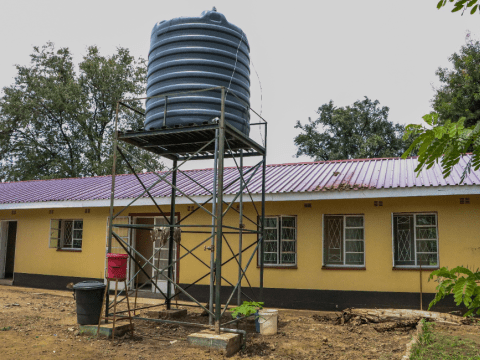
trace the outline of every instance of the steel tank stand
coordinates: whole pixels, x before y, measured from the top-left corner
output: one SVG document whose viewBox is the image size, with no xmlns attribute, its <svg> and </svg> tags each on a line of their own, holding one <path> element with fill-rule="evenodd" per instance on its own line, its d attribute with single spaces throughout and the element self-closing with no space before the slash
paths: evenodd
<svg viewBox="0 0 480 360">
<path fill-rule="evenodd" d="M 161 319 L 134 319 L 206 327 L 216 331 L 235 331 L 224 326 L 242 319 L 235 319 L 222 324 L 221 320 L 232 300 L 239 305 L 242 298 L 254 301 L 263 301 L 265 197 L 267 122 L 245 103 L 245 111 L 251 111 L 261 119 L 249 125 L 263 127 L 262 146 L 225 121 L 225 103 L 227 95 L 237 97 L 234 91 L 222 87 L 215 87 L 202 90 L 156 96 L 164 98 L 167 103 L 173 97 L 203 91 L 221 91 L 221 106 L 215 121 L 189 126 L 168 126 L 168 111 L 164 111 L 164 125 L 161 129 L 130 131 L 118 131 L 120 106 L 126 111 L 144 115 L 141 111 L 125 103 L 153 98 L 125 99 L 118 102 L 115 125 L 107 252 L 111 252 L 113 240 L 117 243 L 139 269 L 127 283 L 126 288 L 141 273 L 148 278 L 148 282 L 165 298 L 164 304 L 155 305 L 171 309 L 171 300 L 180 295 L 191 301 L 206 312 L 211 320 L 209 325 Z M 169 228 L 170 234 L 168 239 L 169 249 L 167 266 L 162 268 L 142 255 L 137 249 L 116 233 L 117 229 L 125 228 L 129 231 L 151 231 L 157 227 Z M 118 158 L 122 160 L 144 189 L 124 207 L 115 209 L 115 187 L 116 165 Z M 149 199 L 165 222 L 161 225 L 125 224 L 114 224 L 114 220 L 140 199 Z M 173 275 L 174 267 L 187 256 L 193 257 L 205 267 L 206 274 L 194 281 L 181 285 Z M 202 184 L 180 168 L 189 161 L 214 159 L 213 185 Z M 160 173 L 133 154 L 132 146 L 173 161 L 173 167 Z M 182 255 L 173 259 L 174 229 L 181 229 L 182 234 L 203 234 L 205 240 L 196 242 L 192 248 L 188 248 L 182 243 L 177 244 Z M 205 305 L 189 293 L 191 287 L 210 277 L 209 303 Z M 259 275 L 259 292 L 254 291 L 245 272 L 258 255 Z M 170 189 L 170 209 L 164 210 L 157 202 L 154 193 L 161 186 Z M 206 201 L 200 200 L 187 194 L 183 187 L 185 183 L 203 189 Z M 222 267 L 233 261 L 238 267 L 238 275 L 229 281 L 222 272 Z M 199 224 L 185 224 L 185 220 L 198 212 L 209 215 L 210 220 Z M 150 266 L 161 279 L 167 282 L 167 290 L 162 292 L 154 278 L 143 269 L 146 265 Z M 179 219 L 175 219 L 178 196 L 183 197 L 182 204 L 190 204 L 187 214 Z M 212 252 L 209 263 L 205 262 L 193 252 L 202 246 Z M 236 172 L 234 176 L 225 177 L 225 159 L 234 159 Z M 235 212 L 240 216 L 238 225 L 230 226 L 223 219 L 231 212 Z M 256 219 L 245 214 L 243 202 L 247 199 L 256 213 Z M 253 166 L 243 167 L 243 160 L 248 157 L 261 157 L 260 161 Z M 239 242 L 238 253 L 233 249 L 228 240 L 233 235 Z M 150 172 L 148 183 L 144 174 L 135 172 L 134 164 Z M 222 296 L 222 284 L 230 287 L 232 293 Z M 255 182 L 258 190 L 252 195 L 251 188 Z M 251 251 L 246 262 L 242 255 L 247 251 Z M 243 242 L 246 237 L 255 237 L 255 241 Z M 225 260 L 223 250 L 232 253 Z M 250 289 L 242 287 L 242 281 L 246 281 Z M 181 188 L 177 183 L 179 176 L 182 182 Z M 105 304 L 110 301 L 106 292 Z M 240 203 L 238 210 L 233 203 Z"/>
</svg>

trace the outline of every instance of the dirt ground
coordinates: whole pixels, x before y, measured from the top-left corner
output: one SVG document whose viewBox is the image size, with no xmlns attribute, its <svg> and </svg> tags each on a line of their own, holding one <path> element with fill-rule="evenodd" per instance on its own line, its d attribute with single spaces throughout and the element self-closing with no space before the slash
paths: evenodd
<svg viewBox="0 0 480 360">
<path fill-rule="evenodd" d="M 50 358 L 101 359 L 105 358 L 126 359 L 224 359 L 223 354 L 209 350 L 189 347 L 187 341 L 187 335 L 201 330 L 194 328 L 135 320 L 135 335 L 127 334 L 113 342 L 104 338 L 97 339 L 78 335 L 78 327 L 76 323 L 75 302 L 71 292 L 0 286 L 0 359 L 44 359 Z M 378 332 L 372 324 L 338 326 L 329 318 L 334 317 L 331 313 L 313 311 L 279 310 L 278 334 L 273 336 L 264 336 L 255 333 L 252 325 L 243 324 L 240 328 L 245 328 L 248 332 L 246 348 L 229 359 L 401 359 L 413 334 L 413 330 Z M 187 321 L 203 323 L 207 323 L 209 318 L 202 316 L 200 310 L 189 307 Z M 145 305 L 158 303 L 160 300 L 140 299 Z M 139 312 L 141 316 L 147 316 L 147 310 Z"/>
</svg>

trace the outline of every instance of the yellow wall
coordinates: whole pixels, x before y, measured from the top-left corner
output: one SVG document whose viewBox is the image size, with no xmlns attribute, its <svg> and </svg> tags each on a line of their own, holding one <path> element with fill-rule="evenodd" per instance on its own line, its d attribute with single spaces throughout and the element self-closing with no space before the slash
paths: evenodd
<svg viewBox="0 0 480 360">
<path fill-rule="evenodd" d="M 383 207 L 373 207 L 374 199 L 311 201 L 312 208 L 304 207 L 304 201 L 288 202 L 269 202 L 266 206 L 267 215 L 296 215 L 298 220 L 297 227 L 297 269 L 265 269 L 265 287 L 276 288 L 410 292 L 419 292 L 419 272 L 410 270 L 392 270 L 392 233 L 391 214 L 399 212 L 438 212 L 438 226 L 440 266 L 467 265 L 480 268 L 479 207 L 480 196 L 470 196 L 470 205 L 459 205 L 459 196 L 437 196 L 435 197 L 397 198 L 382 199 Z M 98 278 L 103 278 L 105 249 L 107 208 L 91 208 L 89 213 L 85 213 L 85 209 L 54 209 L 54 214 L 49 214 L 49 209 L 32 210 L 0 211 L 0 220 L 18 220 L 15 266 L 15 272 L 35 274 Z M 365 258 L 366 270 L 322 270 L 322 214 L 363 214 L 365 222 Z M 48 247 L 50 219 L 75 218 L 84 219 L 82 252 L 62 252 Z M 192 256 L 188 256 L 180 263 L 180 283 L 188 283 L 207 273 L 208 269 Z M 190 249 L 206 238 L 209 234 L 191 234 L 183 233 L 182 244 Z M 200 210 L 186 220 L 185 224 L 208 224 L 212 219 Z M 235 283 L 239 272 L 234 260 L 222 269 L 224 277 Z M 255 257 L 247 273 L 252 286 L 259 286 L 259 272 Z M 423 275 L 423 292 L 434 292 L 436 283 L 427 281 L 427 271 Z M 152 213 L 157 211 L 153 206 L 129 208 L 130 213 Z M 208 264 L 210 251 L 205 251 L 203 245 L 194 253 Z M 238 215 L 232 211 L 225 224 L 238 227 Z M 256 215 L 252 204 L 245 204 L 245 214 L 255 221 Z M 238 235 L 226 235 L 235 252 L 238 248 Z M 248 245 L 255 241 L 256 235 L 245 235 L 244 244 Z M 223 259 L 228 259 L 232 254 L 224 242 L 223 249 Z M 176 206 L 182 217 L 187 213 L 186 206 Z M 252 252 L 252 248 L 243 255 L 245 264 Z M 254 229 L 253 225 L 246 221 L 247 228 Z M 208 284 L 208 277 L 201 283 Z"/>
</svg>

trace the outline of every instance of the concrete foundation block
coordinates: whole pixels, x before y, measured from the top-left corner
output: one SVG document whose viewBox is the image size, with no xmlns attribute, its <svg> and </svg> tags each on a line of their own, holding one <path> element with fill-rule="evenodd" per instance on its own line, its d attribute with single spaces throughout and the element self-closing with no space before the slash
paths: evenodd
<svg viewBox="0 0 480 360">
<path fill-rule="evenodd" d="M 97 331 L 98 325 L 79 325 L 79 334 L 82 335 L 97 336 Z M 113 328 L 113 322 L 110 322 L 106 324 L 101 324 L 100 327 L 99 335 L 108 338 L 112 338 Z M 115 332 L 115 337 L 122 336 L 131 329 L 133 331 L 134 324 L 130 329 L 130 324 L 120 323 L 116 323 Z"/>
<path fill-rule="evenodd" d="M 183 318 L 187 316 L 187 309 L 169 309 L 171 310 L 153 311 L 149 311 L 146 313 L 148 317 L 159 319 L 178 320 Z"/>
<path fill-rule="evenodd" d="M 225 333 L 217 334 L 211 330 L 206 330 L 201 332 L 190 334 L 187 338 L 188 343 L 192 346 L 198 347 L 207 348 L 214 350 L 222 351 L 225 356 L 231 356 L 240 350 L 242 343 L 242 335 L 238 334 L 230 333 Z"/>
</svg>

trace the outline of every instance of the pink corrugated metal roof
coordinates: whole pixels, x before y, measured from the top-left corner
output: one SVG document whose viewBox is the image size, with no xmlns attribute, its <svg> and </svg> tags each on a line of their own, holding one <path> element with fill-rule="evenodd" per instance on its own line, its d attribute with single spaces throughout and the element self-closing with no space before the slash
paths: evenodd
<svg viewBox="0 0 480 360">
<path fill-rule="evenodd" d="M 466 155 L 454 168 L 450 176 L 444 179 L 442 175 L 441 167 L 438 163 L 430 169 L 423 169 L 419 175 L 415 174 L 414 170 L 418 163 L 417 158 L 402 159 L 398 158 L 388 158 L 344 160 L 267 165 L 266 192 L 271 194 L 284 193 L 299 193 L 356 190 L 369 190 L 395 188 L 430 187 L 460 185 L 460 179 L 470 155 Z M 78 201 L 108 199 L 110 195 L 111 176 L 98 176 L 100 177 L 63 179 L 0 183 L 0 204 L 60 201 Z M 202 169 L 200 170 L 188 170 L 178 174 L 178 185 L 188 196 L 208 195 L 212 187 L 213 175 L 212 169 Z M 133 175 L 117 175 L 115 193 L 116 199 L 125 199 L 137 197 L 144 190 Z M 154 197 L 168 197 L 171 193 L 170 187 L 164 182 L 160 182 L 152 188 L 151 192 Z M 261 193 L 261 168 L 255 174 L 248 187 L 251 193 Z M 472 171 L 460 186 L 473 185 L 480 185 L 480 171 Z M 225 187 L 238 177 L 238 170 L 234 168 L 225 168 Z M 153 172 L 139 175 L 147 187 L 153 184 L 158 178 Z M 238 181 L 224 192 L 227 194 L 237 193 L 239 187 Z M 254 171 L 246 175 L 247 180 Z M 193 178 L 199 185 L 188 178 Z M 171 176 L 166 177 L 171 182 Z"/>
</svg>

